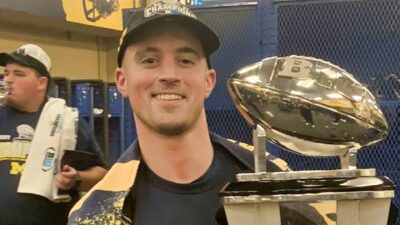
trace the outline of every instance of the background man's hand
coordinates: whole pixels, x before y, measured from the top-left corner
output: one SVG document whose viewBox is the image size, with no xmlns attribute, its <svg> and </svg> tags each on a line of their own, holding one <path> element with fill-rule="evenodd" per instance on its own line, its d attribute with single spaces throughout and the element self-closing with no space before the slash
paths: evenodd
<svg viewBox="0 0 400 225">
<path fill-rule="evenodd" d="M 65 164 L 60 172 L 61 173 L 56 174 L 55 178 L 56 186 L 61 189 L 64 190 L 68 190 L 74 187 L 80 180 L 79 172 L 74 168 L 70 166 L 66 165 Z"/>
</svg>

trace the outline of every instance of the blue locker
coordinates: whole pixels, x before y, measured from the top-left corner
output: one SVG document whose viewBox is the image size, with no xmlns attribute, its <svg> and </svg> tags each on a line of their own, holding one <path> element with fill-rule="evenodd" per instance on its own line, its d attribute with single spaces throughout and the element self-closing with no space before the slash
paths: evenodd
<svg viewBox="0 0 400 225">
<path fill-rule="evenodd" d="M 108 83 L 108 92 L 109 124 L 109 162 L 114 163 L 126 148 L 125 143 L 125 132 L 124 123 L 128 123 L 126 122 L 124 113 L 125 107 L 124 100 L 118 91 L 114 83 Z"/>
<path fill-rule="evenodd" d="M 127 99 L 123 98 L 116 88 L 115 83 L 109 83 L 108 88 L 109 128 L 109 142 L 110 148 L 109 155 L 109 159 L 111 163 L 115 162 L 119 157 L 134 140 L 136 137 L 136 133 L 130 105 Z"/>
<path fill-rule="evenodd" d="M 71 80 L 72 88 L 72 106 L 77 108 L 79 111 L 79 115 L 81 119 L 85 119 L 88 123 L 94 134 L 94 135 L 103 151 L 106 160 L 109 160 L 109 139 L 108 134 L 109 130 L 108 119 L 108 108 L 104 107 L 107 103 L 108 100 L 107 95 L 108 89 L 106 88 L 107 86 L 103 81 L 99 80 Z"/>
</svg>

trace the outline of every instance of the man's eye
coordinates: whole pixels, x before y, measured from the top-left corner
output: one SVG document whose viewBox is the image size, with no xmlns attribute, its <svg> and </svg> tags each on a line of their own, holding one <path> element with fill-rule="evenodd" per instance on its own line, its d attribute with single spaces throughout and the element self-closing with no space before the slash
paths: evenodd
<svg viewBox="0 0 400 225">
<path fill-rule="evenodd" d="M 194 62 L 192 60 L 188 59 L 180 59 L 180 62 L 183 64 L 194 64 Z"/>
<path fill-rule="evenodd" d="M 145 58 L 147 59 L 143 59 L 142 62 L 142 63 L 147 64 L 153 64 L 157 62 L 158 61 L 154 58 Z"/>
</svg>

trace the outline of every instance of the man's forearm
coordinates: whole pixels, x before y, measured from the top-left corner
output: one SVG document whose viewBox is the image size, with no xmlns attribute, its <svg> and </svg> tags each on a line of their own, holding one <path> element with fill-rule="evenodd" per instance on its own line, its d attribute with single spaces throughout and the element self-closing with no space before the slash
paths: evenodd
<svg viewBox="0 0 400 225">
<path fill-rule="evenodd" d="M 81 182 L 78 188 L 80 192 L 81 191 L 87 191 L 91 189 L 94 185 L 102 179 L 107 172 L 108 171 L 104 168 L 99 166 L 93 166 L 95 167 L 90 167 L 89 169 L 81 171 L 78 171 Z"/>
</svg>

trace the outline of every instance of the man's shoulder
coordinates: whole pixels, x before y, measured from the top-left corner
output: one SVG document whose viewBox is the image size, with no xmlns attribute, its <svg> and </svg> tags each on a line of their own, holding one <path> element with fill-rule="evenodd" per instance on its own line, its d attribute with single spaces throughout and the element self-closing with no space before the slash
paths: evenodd
<svg viewBox="0 0 400 225">
<path fill-rule="evenodd" d="M 80 130 L 81 128 L 84 131 L 89 133 L 91 130 L 87 121 L 83 118 L 82 117 L 78 117 L 78 122 L 77 124 Z"/>
</svg>

